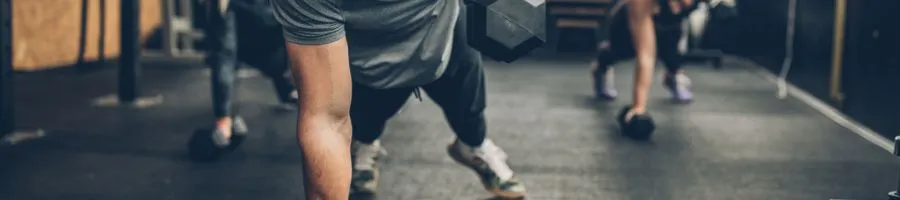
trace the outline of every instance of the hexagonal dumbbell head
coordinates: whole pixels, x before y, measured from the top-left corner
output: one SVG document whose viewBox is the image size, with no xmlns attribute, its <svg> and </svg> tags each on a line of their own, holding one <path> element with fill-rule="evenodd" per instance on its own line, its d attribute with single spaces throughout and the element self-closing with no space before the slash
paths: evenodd
<svg viewBox="0 0 900 200">
<path fill-rule="evenodd" d="M 529 53 L 544 44 L 546 40 L 546 5 L 545 0 L 471 0 L 468 11 L 468 44 L 478 50 L 484 55 L 493 59 L 507 62 L 511 62 Z"/>
</svg>

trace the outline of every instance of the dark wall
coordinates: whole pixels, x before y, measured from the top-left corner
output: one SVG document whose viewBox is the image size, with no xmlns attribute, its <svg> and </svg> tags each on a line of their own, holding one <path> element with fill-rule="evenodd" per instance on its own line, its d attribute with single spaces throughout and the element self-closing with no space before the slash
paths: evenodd
<svg viewBox="0 0 900 200">
<path fill-rule="evenodd" d="M 892 0 L 874 0 L 860 1 L 848 0 L 848 14 L 843 83 L 845 99 L 843 110 L 851 117 L 889 138 L 900 134 L 900 87 L 900 28 L 897 24 L 898 14 L 900 10 L 900 1 Z"/>
<path fill-rule="evenodd" d="M 739 54 L 767 64 L 780 62 L 784 54 L 784 44 L 786 20 L 786 10 L 787 4 L 785 0 L 744 0 L 738 2 L 739 16 L 729 28 L 738 29 L 732 32 L 735 43 L 730 48 L 725 50 L 730 52 Z"/>
<path fill-rule="evenodd" d="M 820 99 L 829 100 L 829 92 L 834 21 L 835 0 L 798 0 L 795 25 L 794 50 L 793 62 L 788 78 L 793 84 L 811 93 Z M 788 15 L 788 0 L 745 0 L 738 3 L 740 15 L 733 27 L 741 31 L 734 32 L 734 37 L 738 44 L 730 46 L 725 50 L 753 59 L 777 74 L 780 70 L 785 56 Z"/>
<path fill-rule="evenodd" d="M 843 102 L 833 99 L 830 93 L 834 24 L 836 0 L 798 0 L 796 22 L 793 63 L 788 79 L 791 83 L 838 108 L 847 115 L 887 137 L 892 137 L 900 134 L 900 88 L 900 27 L 895 19 L 900 19 L 900 0 L 847 0 L 845 32 L 840 83 Z M 761 64 L 775 73 L 779 73 L 785 54 L 785 44 L 788 0 L 744 0 L 739 2 L 740 17 L 730 27 L 735 30 L 731 36 L 735 44 L 723 50 L 749 58 Z"/>
<path fill-rule="evenodd" d="M 797 7 L 795 44 L 793 63 L 789 77 L 790 81 L 797 86 L 802 88 L 819 98 L 830 102 L 830 84 L 832 64 L 832 57 L 834 34 L 835 0 L 799 0 Z"/>
</svg>

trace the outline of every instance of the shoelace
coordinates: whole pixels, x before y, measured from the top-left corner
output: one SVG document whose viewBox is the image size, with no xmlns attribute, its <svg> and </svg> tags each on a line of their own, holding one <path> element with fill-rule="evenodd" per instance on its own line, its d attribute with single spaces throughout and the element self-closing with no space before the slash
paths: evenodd
<svg viewBox="0 0 900 200">
<path fill-rule="evenodd" d="M 380 143 L 377 141 L 372 144 L 366 144 L 358 143 L 357 149 L 355 149 L 354 168 L 358 170 L 368 170 L 373 169 L 376 162 L 376 157 L 383 155 L 387 153 L 385 149 L 381 148 Z"/>
<path fill-rule="evenodd" d="M 513 172 L 506 163 L 507 158 L 507 154 L 503 150 L 497 146 L 490 140 L 485 140 L 481 147 L 475 149 L 475 155 L 484 161 L 491 170 L 502 180 L 508 180 L 513 177 Z"/>
</svg>

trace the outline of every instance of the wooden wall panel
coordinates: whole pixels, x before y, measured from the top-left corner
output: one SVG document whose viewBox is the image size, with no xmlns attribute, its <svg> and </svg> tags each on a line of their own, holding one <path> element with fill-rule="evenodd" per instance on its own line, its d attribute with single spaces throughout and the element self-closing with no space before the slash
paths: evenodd
<svg viewBox="0 0 900 200">
<path fill-rule="evenodd" d="M 82 4 L 87 3 L 86 14 L 84 49 L 84 61 L 88 62 L 97 60 L 101 54 L 108 58 L 118 57 L 119 43 L 119 0 L 17 0 L 13 0 L 13 49 L 14 69 L 20 71 L 38 70 L 62 66 L 70 66 L 79 60 L 79 50 L 82 25 Z M 158 28 L 161 23 L 161 0 L 135 0 L 141 2 L 141 26 L 142 38 L 145 42 L 151 32 Z M 105 1 L 105 19 L 101 19 L 101 2 Z M 101 29 L 101 20 L 105 25 Z M 102 43 L 104 48 L 99 48 Z M 100 35 L 101 30 L 105 33 Z"/>
</svg>

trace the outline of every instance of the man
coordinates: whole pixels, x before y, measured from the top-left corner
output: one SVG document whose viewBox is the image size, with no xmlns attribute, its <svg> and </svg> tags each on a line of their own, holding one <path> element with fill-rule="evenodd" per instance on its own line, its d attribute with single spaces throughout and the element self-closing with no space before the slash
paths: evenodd
<svg viewBox="0 0 900 200">
<path fill-rule="evenodd" d="M 381 150 L 377 140 L 384 130 L 387 120 L 395 114 L 412 94 L 419 96 L 419 89 L 424 90 L 442 109 L 457 138 L 447 149 L 453 159 L 476 172 L 487 190 L 501 197 L 514 198 L 525 196 L 525 189 L 506 164 L 506 154 L 486 137 L 484 113 L 485 103 L 484 74 L 479 53 L 467 45 L 465 31 L 466 27 L 465 10 L 462 0 L 365 0 L 271 0 L 277 19 L 284 28 L 287 48 L 299 93 L 298 138 L 305 160 L 307 199 L 347 199 L 351 189 L 358 193 L 374 193 L 378 176 L 377 159 Z"/>
<path fill-rule="evenodd" d="M 212 68 L 211 79 L 213 108 L 216 119 L 212 137 L 213 144 L 220 148 L 233 147 L 233 135 L 242 135 L 247 133 L 247 128 L 243 121 L 234 112 L 232 103 L 234 87 L 238 66 L 242 60 L 258 69 L 271 80 L 279 100 L 283 103 L 293 105 L 296 100 L 292 95 L 294 89 L 289 79 L 284 76 L 288 64 L 281 44 L 280 29 L 273 19 L 267 24 L 267 18 L 273 18 L 271 13 L 265 11 L 270 9 L 264 0 L 207 0 L 207 21 L 205 33 L 207 33 L 206 44 L 210 46 L 206 62 Z M 239 37 L 250 36 L 258 37 L 267 34 L 271 36 L 262 38 L 277 38 L 267 40 L 256 38 L 252 40 L 240 40 Z"/>
</svg>

